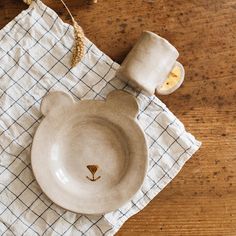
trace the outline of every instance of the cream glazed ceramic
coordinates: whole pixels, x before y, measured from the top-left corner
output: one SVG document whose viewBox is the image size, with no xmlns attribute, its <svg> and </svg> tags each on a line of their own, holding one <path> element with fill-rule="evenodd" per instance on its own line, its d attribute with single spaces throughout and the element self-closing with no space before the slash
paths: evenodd
<svg viewBox="0 0 236 236">
<path fill-rule="evenodd" d="M 184 68 L 181 63 L 176 61 L 179 56 L 178 50 L 169 42 L 165 39 L 154 33 L 149 31 L 144 31 L 141 35 L 137 42 L 131 50 L 117 71 L 117 77 L 126 82 L 131 86 L 137 90 L 141 90 L 148 95 L 153 95 L 156 91 L 156 93 L 165 95 L 169 94 L 173 92 L 180 87 L 184 80 L 185 73 Z M 171 74 L 175 74 L 176 68 L 181 72 L 170 78 Z"/>
<path fill-rule="evenodd" d="M 138 105 L 135 97 L 123 91 L 117 90 L 109 94 L 106 101 L 85 100 L 77 102 L 68 94 L 61 92 L 51 92 L 44 98 L 41 104 L 41 111 L 45 117 L 39 126 L 34 137 L 32 148 L 31 158 L 33 171 L 40 186 L 47 196 L 57 204 L 64 208 L 74 212 L 90 214 L 99 214 L 109 212 L 118 208 L 131 199 L 141 186 L 146 175 L 148 154 L 145 136 L 137 121 L 136 117 L 138 113 Z"/>
</svg>

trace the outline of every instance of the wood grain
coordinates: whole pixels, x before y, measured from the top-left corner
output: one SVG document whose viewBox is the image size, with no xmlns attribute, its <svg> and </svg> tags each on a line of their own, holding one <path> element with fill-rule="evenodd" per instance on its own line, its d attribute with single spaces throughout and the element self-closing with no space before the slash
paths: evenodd
<svg viewBox="0 0 236 236">
<path fill-rule="evenodd" d="M 117 235 L 121 236 L 160 235 L 173 235 L 232 236 L 236 236 L 236 82 L 236 0 L 158 0 L 154 1 L 142 0 L 101 0 L 96 4 L 90 5 L 78 0 L 67 0 L 68 5 L 90 39 L 102 50 L 118 62 L 122 61 L 143 30 L 151 30 L 168 39 L 177 47 L 180 53 L 180 61 L 184 64 L 186 71 L 186 80 L 183 86 L 176 92 L 170 96 L 160 97 L 185 125 L 187 129 L 203 142 L 202 148 L 185 166 L 178 176 L 141 212 L 127 221 Z M 2 27 L 23 9 L 27 7 L 19 0 L 0 0 L 0 26 Z M 45 0 L 44 2 L 54 9 L 64 20 L 68 21 L 69 17 L 59 1 Z"/>
</svg>

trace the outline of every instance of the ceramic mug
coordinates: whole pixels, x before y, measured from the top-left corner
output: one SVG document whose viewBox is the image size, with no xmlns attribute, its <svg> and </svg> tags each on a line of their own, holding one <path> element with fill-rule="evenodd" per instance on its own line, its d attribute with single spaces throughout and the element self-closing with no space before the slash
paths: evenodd
<svg viewBox="0 0 236 236">
<path fill-rule="evenodd" d="M 176 48 L 165 39 L 151 32 L 145 30 L 142 34 L 138 41 L 132 49 L 121 65 L 117 72 L 117 77 L 126 82 L 133 87 L 139 90 L 143 90 L 145 92 L 149 95 L 153 95 L 155 91 L 160 94 L 167 94 L 171 93 L 177 89 L 182 83 L 184 79 L 184 69 L 182 65 L 177 61 L 179 54 Z"/>
</svg>

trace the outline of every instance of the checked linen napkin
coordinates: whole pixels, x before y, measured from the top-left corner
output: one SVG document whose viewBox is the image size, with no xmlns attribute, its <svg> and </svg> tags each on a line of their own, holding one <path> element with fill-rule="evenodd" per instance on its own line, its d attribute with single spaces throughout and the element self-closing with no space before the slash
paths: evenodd
<svg viewBox="0 0 236 236">
<path fill-rule="evenodd" d="M 61 235 L 114 235 L 127 219 L 145 207 L 177 174 L 186 162 L 200 147 L 200 143 L 190 134 L 186 132 L 183 125 L 168 109 L 162 102 L 155 97 L 147 97 L 140 93 L 136 93 L 115 77 L 115 73 L 119 66 L 87 39 L 86 44 L 86 55 L 76 68 L 70 69 L 71 50 L 73 43 L 73 28 L 61 20 L 55 12 L 38 0 L 33 2 L 29 8 L 20 14 L 0 31 L 0 235 L 6 236 L 17 235 L 31 236 L 38 235 L 54 236 Z M 141 108 L 138 117 L 141 126 L 145 131 L 149 149 L 149 164 L 148 173 L 142 187 L 132 200 L 119 209 L 108 214 L 96 216 L 76 214 L 65 210 L 51 202 L 40 189 L 32 173 L 30 161 L 30 150 L 33 136 L 42 118 L 39 108 L 42 97 L 50 90 L 60 90 L 68 92 L 76 99 L 104 99 L 109 92 L 115 89 L 123 89 L 135 95 Z"/>
</svg>

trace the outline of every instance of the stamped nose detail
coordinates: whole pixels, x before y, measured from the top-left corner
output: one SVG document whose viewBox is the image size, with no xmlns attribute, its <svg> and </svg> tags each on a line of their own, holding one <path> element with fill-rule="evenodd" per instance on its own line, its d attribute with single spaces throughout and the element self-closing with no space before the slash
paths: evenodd
<svg viewBox="0 0 236 236">
<path fill-rule="evenodd" d="M 92 178 L 91 178 L 88 176 L 86 176 L 89 180 L 94 182 L 101 178 L 101 176 L 99 176 L 96 178 L 95 179 L 95 174 L 97 171 L 99 167 L 100 166 L 94 165 L 87 165 L 88 170 L 91 172 L 92 176 Z"/>
</svg>

